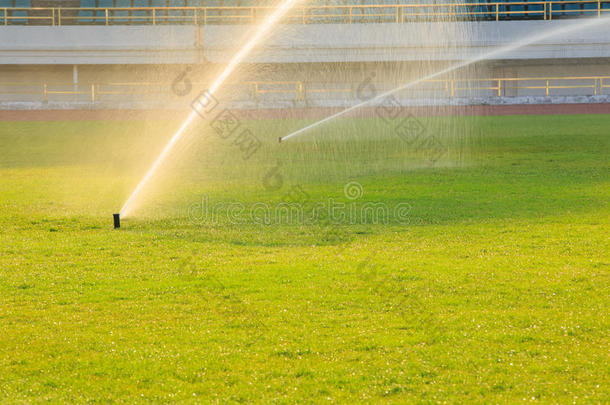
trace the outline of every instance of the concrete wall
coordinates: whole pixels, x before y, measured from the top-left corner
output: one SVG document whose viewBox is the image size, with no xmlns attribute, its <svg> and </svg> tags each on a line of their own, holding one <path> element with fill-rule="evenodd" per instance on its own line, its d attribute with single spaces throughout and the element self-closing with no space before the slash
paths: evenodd
<svg viewBox="0 0 610 405">
<path fill-rule="evenodd" d="M 491 53 L 489 60 L 482 60 L 473 67 L 443 76 L 448 79 L 590 76 L 610 76 L 610 22 L 605 20 L 571 20 L 567 21 L 536 21 L 453 23 L 290 25 L 280 27 L 238 70 L 223 89 L 223 100 L 269 106 L 295 102 L 294 84 L 286 84 L 286 92 L 272 92 L 253 97 L 249 81 L 276 81 L 303 82 L 305 96 L 297 102 L 324 105 L 349 105 L 358 99 L 357 88 L 369 77 L 380 92 L 434 72 L 440 71 L 462 60 Z M 185 100 L 171 91 L 171 82 L 188 68 L 188 76 L 196 90 L 205 89 L 247 37 L 249 26 L 77 26 L 59 27 L 37 26 L 0 26 L 0 103 L 42 103 L 44 84 L 48 91 L 46 102 L 112 107 L 126 103 L 131 106 L 184 106 Z M 549 96 L 593 96 L 597 93 L 610 93 L 610 88 L 601 88 L 602 82 L 585 79 L 575 79 L 561 84 L 583 87 L 550 90 Z M 506 98 L 545 97 L 545 89 L 523 89 L 506 82 L 501 95 Z M 400 94 L 405 100 L 442 99 L 447 92 L 440 83 L 439 89 Z M 456 90 L 454 98 L 491 99 L 497 97 L 497 90 Z M 149 83 L 146 88 L 136 86 L 125 94 L 111 94 L 130 89 L 118 83 Z M 546 83 L 539 81 L 519 82 L 519 86 L 541 87 Z M 77 91 L 83 94 L 58 94 L 62 91 Z M 96 85 L 94 101 L 91 96 L 91 84 Z M 502 52 L 493 51 L 502 47 L 512 47 Z M 532 44 L 526 43 L 533 38 L 540 39 Z"/>
<path fill-rule="evenodd" d="M 46 98 L 48 102 L 80 102 L 98 106 L 118 108 L 121 103 L 139 103 L 145 106 L 174 106 L 178 108 L 188 104 L 188 97 L 172 91 L 172 81 L 185 71 L 192 86 L 190 96 L 208 87 L 214 74 L 223 65 L 205 64 L 186 67 L 178 65 L 78 65 L 78 83 L 73 83 L 73 65 L 17 65 L 0 67 L 0 102 L 42 102 L 44 83 L 49 93 Z M 372 84 L 378 93 L 391 89 L 417 78 L 419 63 L 409 62 L 390 63 L 300 64 L 249 64 L 236 73 L 223 88 L 219 96 L 225 101 L 245 102 L 270 106 L 297 101 L 297 83 L 303 83 L 303 94 L 299 101 L 306 103 L 327 103 L 352 104 L 359 99 L 359 89 Z M 550 88 L 549 96 L 592 96 L 596 94 L 610 94 L 610 59 L 591 59 L 578 61 L 568 60 L 518 60 L 489 62 L 448 77 L 451 79 L 480 79 L 606 76 L 603 90 L 601 80 L 577 78 L 568 81 L 550 80 L 550 86 L 575 86 L 570 88 Z M 546 97 L 544 78 L 517 82 L 503 82 L 502 97 Z M 445 82 L 425 84 L 399 95 L 406 100 L 426 99 L 435 101 L 450 99 Z M 457 83 L 454 98 L 497 99 L 497 89 L 464 89 L 497 85 L 496 81 Z M 284 84 L 260 84 L 260 90 L 276 90 L 253 97 L 251 81 L 288 81 Z M 441 70 L 447 66 L 446 62 L 428 65 L 429 70 Z M 83 94 L 60 94 L 56 92 L 77 90 Z M 91 84 L 95 84 L 95 101 L 91 102 Z"/>
<path fill-rule="evenodd" d="M 438 60 L 459 60 L 480 57 L 501 47 L 538 38 L 537 42 L 490 55 L 491 59 L 504 59 L 603 58 L 610 57 L 610 19 L 583 20 L 447 23 L 288 25 L 280 26 L 266 41 L 263 47 L 249 57 L 248 62 L 265 63 L 327 63 Z M 188 64 L 208 62 L 217 63 L 226 62 L 247 37 L 252 27 L 240 26 L 69 26 L 62 27 L 36 26 L 14 26 L 0 27 L 0 65 L 13 64 Z"/>
</svg>

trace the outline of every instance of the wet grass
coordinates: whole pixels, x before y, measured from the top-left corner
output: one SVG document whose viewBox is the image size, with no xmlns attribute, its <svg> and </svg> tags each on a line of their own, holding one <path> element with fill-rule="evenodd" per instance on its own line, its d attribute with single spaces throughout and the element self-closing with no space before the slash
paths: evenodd
<svg viewBox="0 0 610 405">
<path fill-rule="evenodd" d="M 185 145 L 152 186 L 140 207 L 118 232 L 111 229 L 111 215 L 123 202 L 177 123 L 153 122 L 121 122 L 0 123 L 0 370 L 0 398 L 5 402 L 71 401 L 316 402 L 328 401 L 489 403 L 522 401 L 603 403 L 608 397 L 609 218 L 610 116 L 517 117 L 462 118 L 459 124 L 476 130 L 464 137 L 438 130 L 452 121 L 425 124 L 431 133 L 442 133 L 447 155 L 430 164 L 424 151 L 409 148 L 377 122 L 361 119 L 338 124 L 316 138 L 276 147 L 273 140 L 301 122 L 247 122 L 265 145 L 247 161 L 229 141 L 208 136 Z M 321 212 L 314 222 L 287 220 L 272 209 L 296 196 L 297 202 L 358 204 L 382 203 L 390 209 L 406 203 L 409 208 L 404 216 L 389 215 L 385 222 L 357 214 L 351 223 Z M 201 219 L 202 196 L 221 208 L 215 221 Z M 283 185 L 265 186 L 264 177 L 279 166 Z M 257 223 L 256 204 L 272 207 L 268 224 Z M 350 201 L 343 187 L 352 181 L 361 185 L 362 195 Z M 228 217 L 230 203 L 245 208 L 237 215 Z"/>
</svg>

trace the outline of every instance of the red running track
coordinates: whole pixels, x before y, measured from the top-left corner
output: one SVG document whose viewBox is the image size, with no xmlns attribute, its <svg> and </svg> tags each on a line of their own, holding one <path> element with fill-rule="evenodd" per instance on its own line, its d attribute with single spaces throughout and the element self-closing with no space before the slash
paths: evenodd
<svg viewBox="0 0 610 405">
<path fill-rule="evenodd" d="M 581 114 L 610 114 L 610 103 L 596 103 L 592 104 L 547 104 L 513 105 L 446 106 L 424 107 L 401 107 L 396 115 L 404 116 L 410 114 L 417 116 L 427 115 L 444 116 L 458 115 L 463 116 L 492 116 L 515 115 L 558 115 Z M 0 121 L 90 121 L 97 120 L 101 121 L 118 120 L 171 120 L 182 119 L 180 111 L 172 110 L 125 110 L 94 109 L 90 110 L 0 110 Z M 317 108 L 310 108 L 238 110 L 232 110 L 240 119 L 276 119 L 285 118 L 320 119 L 343 110 L 343 108 Z M 367 117 L 373 117 L 377 115 L 376 107 L 364 107 L 352 113 L 352 116 Z M 185 118 L 189 111 L 184 111 Z"/>
</svg>

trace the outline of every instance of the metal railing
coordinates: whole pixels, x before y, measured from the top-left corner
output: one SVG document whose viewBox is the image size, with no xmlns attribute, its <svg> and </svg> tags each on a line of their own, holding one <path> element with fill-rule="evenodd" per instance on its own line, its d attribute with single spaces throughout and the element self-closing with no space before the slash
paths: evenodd
<svg viewBox="0 0 610 405">
<path fill-rule="evenodd" d="M 463 79 L 438 79 L 425 81 L 416 87 L 397 92 L 397 97 L 409 96 L 414 97 L 418 96 L 443 98 L 470 97 L 474 93 L 488 97 L 510 97 L 521 96 L 524 89 L 530 92 L 526 96 L 551 96 L 557 90 L 577 90 L 578 94 L 570 95 L 610 95 L 610 76 L 571 76 L 569 77 L 542 77 Z M 67 84 L 52 84 L 46 83 L 36 84 L 20 82 L 21 83 L 0 83 L 0 96 L 11 96 L 11 101 L 15 101 L 13 95 L 29 95 L 29 101 L 37 99 L 44 102 L 66 100 L 65 95 L 70 100 L 78 99 L 92 103 L 117 101 L 111 97 L 117 95 L 122 102 L 126 96 L 131 96 L 134 101 L 169 100 L 176 97 L 171 94 L 171 83 L 145 82 L 99 83 L 81 85 Z M 234 95 L 226 97 L 233 100 L 270 101 L 281 99 L 296 102 L 324 97 L 339 97 L 357 100 L 357 85 L 333 86 L 307 83 L 302 81 L 254 81 L 243 84 L 230 85 L 227 92 Z M 381 91 L 399 87 L 405 83 L 386 83 L 375 85 Z M 205 88 L 205 83 L 192 83 L 193 88 Z"/>
<path fill-rule="evenodd" d="M 423 81 L 419 87 L 411 88 L 396 92 L 399 97 L 403 93 L 425 93 L 452 98 L 458 97 L 467 92 L 480 91 L 488 91 L 490 96 L 503 97 L 511 97 L 506 92 L 517 93 L 521 90 L 543 90 L 539 95 L 550 96 L 553 90 L 565 89 L 584 90 L 589 91 L 589 95 L 595 96 L 602 95 L 605 89 L 610 88 L 610 76 L 572 76 L 568 77 L 533 77 L 511 78 L 467 79 L 439 79 Z M 294 94 L 294 101 L 301 101 L 307 99 L 310 94 L 330 93 L 347 95 L 356 99 L 356 88 L 317 87 L 298 81 L 292 82 L 253 82 L 250 94 L 253 100 L 257 101 L 267 94 Z M 380 90 L 386 91 L 395 88 L 403 87 L 406 83 L 398 83 L 375 86 Z M 291 88 L 286 88 L 286 84 L 290 84 Z"/>
<path fill-rule="evenodd" d="M 51 95 L 90 95 L 90 99 L 92 103 L 98 100 L 96 92 L 96 88 L 100 85 L 91 84 L 86 86 L 81 86 L 88 89 L 86 90 L 50 90 L 47 83 L 43 83 L 43 101 L 48 103 L 48 96 Z"/>
<path fill-rule="evenodd" d="M 610 13 L 610 1 L 594 0 L 559 0 L 555 1 L 534 1 L 437 3 L 425 4 L 393 4 L 310 6 L 294 7 L 283 20 L 284 23 L 293 24 L 326 23 L 363 23 L 386 22 L 399 23 L 424 21 L 479 20 L 491 20 L 530 19 L 551 20 L 555 18 L 580 16 L 599 17 L 606 13 Z M 37 7 L 29 8 L 0 8 L 0 24 L 6 25 L 41 24 L 57 26 L 67 25 L 180 24 L 255 24 L 274 9 L 268 6 L 254 6 L 226 7 L 166 7 L 54 8 Z"/>
</svg>

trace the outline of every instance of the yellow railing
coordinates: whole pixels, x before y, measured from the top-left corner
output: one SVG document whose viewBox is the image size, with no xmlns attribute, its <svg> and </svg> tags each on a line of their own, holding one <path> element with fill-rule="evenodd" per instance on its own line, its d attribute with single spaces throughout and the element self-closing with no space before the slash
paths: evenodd
<svg viewBox="0 0 610 405">
<path fill-rule="evenodd" d="M 505 97 L 517 96 L 520 90 L 537 90 L 536 94 L 526 94 L 531 95 L 550 96 L 553 91 L 563 89 L 586 90 L 589 95 L 596 95 L 610 94 L 606 89 L 610 88 L 610 76 L 572 76 L 568 77 L 536 77 L 469 79 L 439 79 L 424 81 L 417 87 L 397 92 L 397 97 L 407 93 L 414 95 L 424 93 L 438 97 L 454 98 L 471 96 L 473 91 L 488 92 L 486 96 Z M 43 84 L 22 83 L 0 83 L 0 95 L 16 95 L 20 94 L 39 95 L 42 101 L 48 102 L 50 97 L 59 100 L 58 96 L 84 97 L 92 103 L 104 101 L 105 96 L 134 96 L 138 99 L 150 100 L 155 97 L 166 100 L 171 98 L 171 83 L 147 82 L 103 83 L 81 85 L 67 84 Z M 239 90 L 233 94 L 239 93 L 240 85 L 242 94 L 248 94 L 249 100 L 260 101 L 271 95 L 289 96 L 282 99 L 296 102 L 311 99 L 311 95 L 324 95 L 338 94 L 354 99 L 358 98 L 357 89 L 358 85 L 338 87 L 326 87 L 309 84 L 302 81 L 252 81 L 245 83 L 248 89 L 247 93 L 243 92 L 243 84 L 230 86 L 229 90 Z M 405 83 L 387 83 L 377 85 L 378 91 L 384 91 L 399 87 Z M 193 88 L 205 88 L 205 83 L 192 83 Z"/>
<path fill-rule="evenodd" d="M 522 90 L 544 90 L 544 96 L 550 96 L 552 90 L 563 89 L 572 89 L 591 90 L 591 95 L 602 95 L 604 90 L 610 87 L 610 76 L 574 76 L 572 77 L 541 77 L 505 78 L 477 79 L 441 79 L 424 81 L 419 88 L 410 88 L 401 92 L 419 93 L 424 92 L 442 94 L 449 98 L 453 98 L 465 91 L 471 92 L 476 90 L 488 91 L 498 97 L 506 96 L 506 91 L 515 92 Z M 317 88 L 298 81 L 292 82 L 251 82 L 251 99 L 259 100 L 264 94 L 283 93 L 294 94 L 294 101 L 304 100 L 308 94 L 324 93 L 345 94 L 356 97 L 356 88 Z M 389 86 L 384 86 L 383 91 L 389 90 L 400 87 L 407 83 L 399 83 Z M 573 83 L 577 81 L 586 83 Z M 437 85 L 430 87 L 425 85 Z M 397 94 L 402 93 L 398 90 Z M 286 87 L 289 83 L 290 87 Z"/>
<path fill-rule="evenodd" d="M 77 95 L 75 96 L 82 95 L 90 95 L 91 102 L 95 102 L 97 100 L 96 95 L 96 85 L 92 84 L 87 86 L 83 86 L 88 90 L 50 90 L 45 82 L 43 85 L 43 101 L 48 103 L 48 96 L 51 95 Z"/>
<path fill-rule="evenodd" d="M 310 6 L 295 7 L 284 19 L 284 23 L 300 24 L 317 23 L 406 22 L 417 21 L 485 19 L 498 21 L 502 19 L 533 18 L 548 20 L 562 16 L 571 16 L 582 15 L 591 17 L 610 12 L 610 1 L 592 0 L 560 0 L 554 1 L 477 2 L 420 4 L 393 4 Z M 266 6 L 239 7 L 124 7 L 102 8 L 0 8 L 0 22 L 5 25 L 14 24 L 37 24 L 42 23 L 50 25 L 97 24 L 105 25 L 122 24 L 227 24 L 254 24 L 270 12 L 273 8 Z"/>
</svg>

